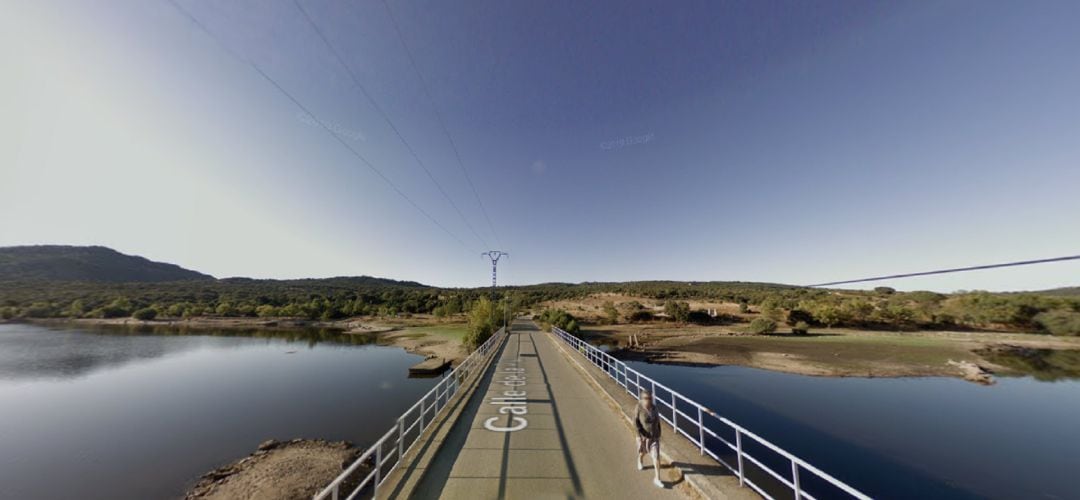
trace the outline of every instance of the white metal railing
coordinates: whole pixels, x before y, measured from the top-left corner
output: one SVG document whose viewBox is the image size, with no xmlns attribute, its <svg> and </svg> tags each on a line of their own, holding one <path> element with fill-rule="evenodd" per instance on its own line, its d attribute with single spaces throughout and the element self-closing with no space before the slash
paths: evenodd
<svg viewBox="0 0 1080 500">
<path fill-rule="evenodd" d="M 350 500 L 358 497 L 366 486 L 372 485 L 372 498 L 377 497 L 379 487 L 397 466 L 404 455 L 408 453 L 429 426 L 467 382 L 470 375 L 482 373 L 493 353 L 505 337 L 505 329 L 500 329 L 447 374 L 427 393 L 420 400 L 398 417 L 395 424 L 327 486 L 314 496 L 314 500 L 339 499 L 343 488 L 350 492 L 345 498 Z M 371 462 L 371 471 L 362 477 L 355 477 L 367 462 Z M 382 471 L 393 460 L 388 470 Z M 354 487 L 350 479 L 356 482 Z"/>
<path fill-rule="evenodd" d="M 551 332 L 581 354 L 587 360 L 602 370 L 637 400 L 642 389 L 649 390 L 658 406 L 661 419 L 672 427 L 674 431 L 698 447 L 701 454 L 709 456 L 739 476 L 740 485 L 748 485 L 767 499 L 773 499 L 763 485 L 753 481 L 749 476 L 756 475 L 759 481 L 766 478 L 763 472 L 791 490 L 796 500 L 802 499 L 817 500 L 807 490 L 808 485 L 824 497 L 831 498 L 842 492 L 854 498 L 866 500 L 870 497 L 759 436 L 662 384 L 629 367 L 622 361 L 557 327 L 552 327 Z M 790 464 L 789 472 L 781 473 L 773 469 L 779 464 Z M 762 452 L 756 457 L 750 454 L 748 447 L 753 447 Z M 755 472 L 746 462 L 753 463 L 761 473 Z M 811 474 L 800 478 L 802 470 Z M 828 487 L 831 493 L 820 493 Z M 733 457 L 735 464 L 728 463 Z M 773 468 L 765 463 L 772 462 Z M 733 436 L 732 440 L 724 438 Z"/>
</svg>

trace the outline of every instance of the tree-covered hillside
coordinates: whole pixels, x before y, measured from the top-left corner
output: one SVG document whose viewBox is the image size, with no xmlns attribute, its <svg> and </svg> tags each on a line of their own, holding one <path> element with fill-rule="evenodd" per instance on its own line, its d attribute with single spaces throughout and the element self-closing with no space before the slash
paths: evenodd
<svg viewBox="0 0 1080 500">
<path fill-rule="evenodd" d="M 635 310 L 621 312 L 610 306 L 612 320 L 649 321 L 656 319 L 641 303 L 679 313 L 663 315 L 674 321 L 708 322 L 718 320 L 704 311 L 692 310 L 687 301 L 734 304 L 782 323 L 881 329 L 999 329 L 1080 336 L 1080 296 L 1050 292 L 1016 293 L 963 292 L 947 294 L 926 291 L 899 292 L 885 286 L 872 290 L 836 290 L 763 283 L 646 281 L 613 283 L 553 283 L 499 288 L 500 297 L 508 297 L 517 311 L 543 303 L 581 299 L 598 294 L 613 294 L 640 299 Z M 203 278 L 183 281 L 153 282 L 119 282 L 123 276 L 149 276 L 132 270 L 170 266 L 121 255 L 103 248 L 92 252 L 119 255 L 124 263 L 140 265 L 121 269 L 113 280 L 0 279 L 0 318 L 86 317 L 109 318 L 133 316 L 144 318 L 217 316 L 236 317 L 297 317 L 326 320 L 358 316 L 392 316 L 402 314 L 456 315 L 470 310 L 477 300 L 491 291 L 487 288 L 435 288 L 416 283 L 369 277 L 348 277 L 294 280 L 216 279 L 171 266 Z M 43 270 L 36 275 L 63 275 L 60 271 Z M 738 316 L 726 319 L 739 322 L 747 318 Z M 96 267 L 95 272 L 106 272 L 107 267 Z"/>
<path fill-rule="evenodd" d="M 192 280 L 208 280 L 214 277 L 171 264 L 151 261 L 142 257 L 126 255 L 105 247 L 91 246 L 38 245 L 30 246 L 0 247 L 0 281 L 78 281 L 101 282 L 158 282 Z"/>
</svg>

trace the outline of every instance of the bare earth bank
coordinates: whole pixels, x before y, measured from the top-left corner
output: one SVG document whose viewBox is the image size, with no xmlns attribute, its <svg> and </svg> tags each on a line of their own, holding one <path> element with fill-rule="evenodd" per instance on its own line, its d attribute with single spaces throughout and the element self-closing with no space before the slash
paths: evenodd
<svg viewBox="0 0 1080 500">
<path fill-rule="evenodd" d="M 235 499 L 239 498 L 269 500 L 309 499 L 329 483 L 359 456 L 360 451 L 348 443 L 298 439 L 287 442 L 266 441 L 253 454 L 238 461 L 205 474 L 185 496 L 185 500 Z"/>
<path fill-rule="evenodd" d="M 1006 350 L 1039 348 L 1072 351 L 1080 349 L 1080 339 L 1027 334 L 968 332 L 886 332 L 839 329 L 814 331 L 809 335 L 751 335 L 733 331 L 727 327 L 676 327 L 656 325 L 615 325 L 591 327 L 585 331 L 586 337 L 611 346 L 611 353 L 623 359 L 671 364 L 708 366 L 738 365 L 813 376 L 860 377 L 951 376 L 983 384 L 993 383 L 993 374 L 1015 374 L 1016 370 L 981 355 L 989 349 Z"/>
</svg>

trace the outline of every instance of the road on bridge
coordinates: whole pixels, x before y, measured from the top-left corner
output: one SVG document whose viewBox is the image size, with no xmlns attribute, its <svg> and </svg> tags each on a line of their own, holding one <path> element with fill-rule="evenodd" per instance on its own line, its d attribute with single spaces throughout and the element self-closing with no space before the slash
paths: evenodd
<svg viewBox="0 0 1080 500">
<path fill-rule="evenodd" d="M 669 482 L 677 475 L 666 466 L 660 470 L 668 488 L 659 489 L 652 482 L 651 459 L 643 472 L 637 470 L 634 436 L 622 419 L 582 377 L 554 344 L 555 340 L 527 320 L 517 320 L 490 377 L 480 381 L 483 398 L 474 397 L 450 431 L 442 448 L 418 473 L 424 472 L 411 496 L 421 498 L 614 498 L 625 499 L 682 498 Z"/>
</svg>

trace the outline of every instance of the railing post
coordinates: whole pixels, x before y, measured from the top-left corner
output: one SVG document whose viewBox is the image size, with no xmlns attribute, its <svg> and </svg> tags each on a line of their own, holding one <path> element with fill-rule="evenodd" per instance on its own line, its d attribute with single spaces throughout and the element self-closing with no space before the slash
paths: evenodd
<svg viewBox="0 0 1080 500">
<path fill-rule="evenodd" d="M 373 488 L 373 499 L 377 498 L 379 485 L 381 481 L 382 451 L 382 442 L 378 441 L 376 447 L 375 472 Z"/>
<path fill-rule="evenodd" d="M 338 500 L 339 496 L 339 484 L 335 484 L 332 490 L 331 497 L 332 500 Z"/>
<path fill-rule="evenodd" d="M 736 427 L 736 443 L 737 459 L 738 471 L 740 486 L 744 486 L 745 479 L 744 464 L 742 450 L 742 444 L 741 431 Z"/>
<path fill-rule="evenodd" d="M 676 403 L 677 405 L 677 399 L 676 395 L 673 390 L 671 395 L 672 401 L 672 413 L 673 411 L 672 419 L 672 425 L 676 435 L 676 437 L 678 433 L 677 420 L 678 413 Z"/>
<path fill-rule="evenodd" d="M 704 438 L 703 413 L 702 408 L 698 405 L 698 420 L 699 434 L 700 454 L 704 456 L 705 447 Z"/>
<path fill-rule="evenodd" d="M 794 500 L 801 500 L 802 496 L 799 478 L 799 470 L 798 463 L 792 458 L 792 470 L 794 490 Z"/>
<path fill-rule="evenodd" d="M 424 424 L 425 414 L 426 410 L 425 405 L 426 396 L 421 398 L 420 403 L 420 414 L 419 418 L 420 428 L 420 433 L 425 429 L 425 422 Z"/>
<path fill-rule="evenodd" d="M 400 462 L 403 458 L 404 446 L 404 438 L 405 440 L 404 431 L 405 428 L 404 423 L 404 415 L 398 418 L 398 459 Z"/>
</svg>

